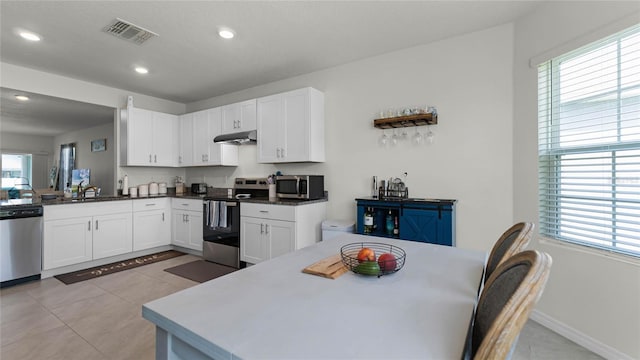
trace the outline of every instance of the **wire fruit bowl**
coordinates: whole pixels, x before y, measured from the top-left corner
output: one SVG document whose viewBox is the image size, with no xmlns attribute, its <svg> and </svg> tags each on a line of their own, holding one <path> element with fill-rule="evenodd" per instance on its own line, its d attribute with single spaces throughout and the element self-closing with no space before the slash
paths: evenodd
<svg viewBox="0 0 640 360">
<path fill-rule="evenodd" d="M 353 243 L 342 246 L 340 251 L 343 264 L 350 270 L 357 274 L 367 275 L 380 277 L 380 276 L 394 273 L 400 270 L 404 265 L 406 257 L 405 251 L 398 246 L 381 243 L 369 242 L 362 242 L 358 243 Z M 358 254 L 365 248 L 372 250 L 373 254 L 369 253 L 369 257 L 363 256 L 369 251 L 364 251 L 360 259 L 358 259 Z M 372 258 L 375 260 L 367 260 Z M 391 256 L 384 254 L 390 254 Z"/>
</svg>

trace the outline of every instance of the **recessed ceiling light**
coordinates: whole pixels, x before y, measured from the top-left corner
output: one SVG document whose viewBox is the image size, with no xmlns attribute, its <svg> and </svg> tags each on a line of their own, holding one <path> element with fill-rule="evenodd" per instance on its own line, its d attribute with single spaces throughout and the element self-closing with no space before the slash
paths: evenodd
<svg viewBox="0 0 640 360">
<path fill-rule="evenodd" d="M 27 40 L 36 42 L 41 40 L 41 37 L 38 35 L 34 33 L 26 31 L 21 31 L 19 34 L 21 37 Z"/>
<path fill-rule="evenodd" d="M 135 68 L 135 71 L 140 74 L 146 74 L 150 71 L 146 68 L 144 67 L 140 67 L 140 66 Z"/>
<path fill-rule="evenodd" d="M 29 99 L 29 97 L 24 95 L 15 95 L 15 97 L 17 100 L 24 101 L 28 101 Z"/>
<path fill-rule="evenodd" d="M 220 37 L 221 37 L 225 39 L 230 39 L 234 37 L 235 35 L 234 31 L 228 28 L 220 28 L 218 33 Z"/>
</svg>

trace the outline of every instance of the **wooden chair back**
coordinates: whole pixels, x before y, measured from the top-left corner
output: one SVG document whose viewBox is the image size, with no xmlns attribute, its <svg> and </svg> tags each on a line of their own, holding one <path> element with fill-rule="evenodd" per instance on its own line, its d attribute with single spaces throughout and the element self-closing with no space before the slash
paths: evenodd
<svg viewBox="0 0 640 360">
<path fill-rule="evenodd" d="M 509 358 L 521 331 L 529 317 L 530 313 L 542 294 L 549 276 L 552 259 L 547 253 L 532 250 L 528 250 L 516 254 L 499 265 L 487 281 L 480 296 L 475 313 L 471 340 L 473 360 L 504 359 Z"/>
<path fill-rule="evenodd" d="M 509 229 L 504 232 L 494 245 L 488 259 L 485 274 L 485 283 L 491 274 L 498 266 L 500 264 L 512 256 L 524 250 L 529 243 L 531 239 L 535 225 L 530 222 L 519 222 L 510 227 Z"/>
</svg>

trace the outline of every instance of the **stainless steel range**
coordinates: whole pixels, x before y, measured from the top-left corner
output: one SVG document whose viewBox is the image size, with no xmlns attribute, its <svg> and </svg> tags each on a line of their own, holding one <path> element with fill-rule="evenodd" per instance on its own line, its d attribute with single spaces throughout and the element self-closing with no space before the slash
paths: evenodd
<svg viewBox="0 0 640 360">
<path fill-rule="evenodd" d="M 268 184 L 266 178 L 236 178 L 232 196 L 208 196 L 204 198 L 203 209 L 203 258 L 208 261 L 236 268 L 246 267 L 245 263 L 240 261 L 240 199 L 250 198 L 268 198 Z"/>
</svg>

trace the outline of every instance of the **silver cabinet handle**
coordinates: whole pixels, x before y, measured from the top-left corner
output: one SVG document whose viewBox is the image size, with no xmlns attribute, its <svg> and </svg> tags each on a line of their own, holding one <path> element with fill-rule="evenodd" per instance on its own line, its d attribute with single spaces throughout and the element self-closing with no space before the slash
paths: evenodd
<svg viewBox="0 0 640 360">
<path fill-rule="evenodd" d="M 265 234 L 269 234 L 269 226 L 267 223 L 265 226 Z"/>
<path fill-rule="evenodd" d="M 261 234 L 265 233 L 264 232 L 264 224 L 261 223 Z"/>
<path fill-rule="evenodd" d="M 95 225 L 95 230 L 97 231 L 99 228 L 98 224 L 98 220 L 96 220 Z"/>
<path fill-rule="evenodd" d="M 149 154 L 149 163 L 152 163 L 152 154 Z"/>
<path fill-rule="evenodd" d="M 262 213 L 266 213 L 265 214 L 270 212 L 267 210 L 261 210 L 258 212 Z"/>
<path fill-rule="evenodd" d="M 281 148 L 281 158 L 285 158 L 285 149 L 283 148 Z"/>
<path fill-rule="evenodd" d="M 177 162 L 182 163 L 183 162 L 182 157 L 183 156 L 179 156 L 178 160 L 179 158 L 179 161 Z"/>
<path fill-rule="evenodd" d="M 145 206 L 154 206 L 157 204 L 153 203 L 149 203 L 145 204 Z"/>
<path fill-rule="evenodd" d="M 157 155 L 154 155 L 154 162 L 157 163 Z"/>
<path fill-rule="evenodd" d="M 88 221 L 88 231 L 91 231 L 91 221 Z"/>
<path fill-rule="evenodd" d="M 185 218 L 187 223 L 189 222 L 189 214 L 185 214 Z"/>
<path fill-rule="evenodd" d="M 162 216 L 162 220 L 164 223 L 165 219 L 165 214 L 163 211 Z"/>
</svg>

